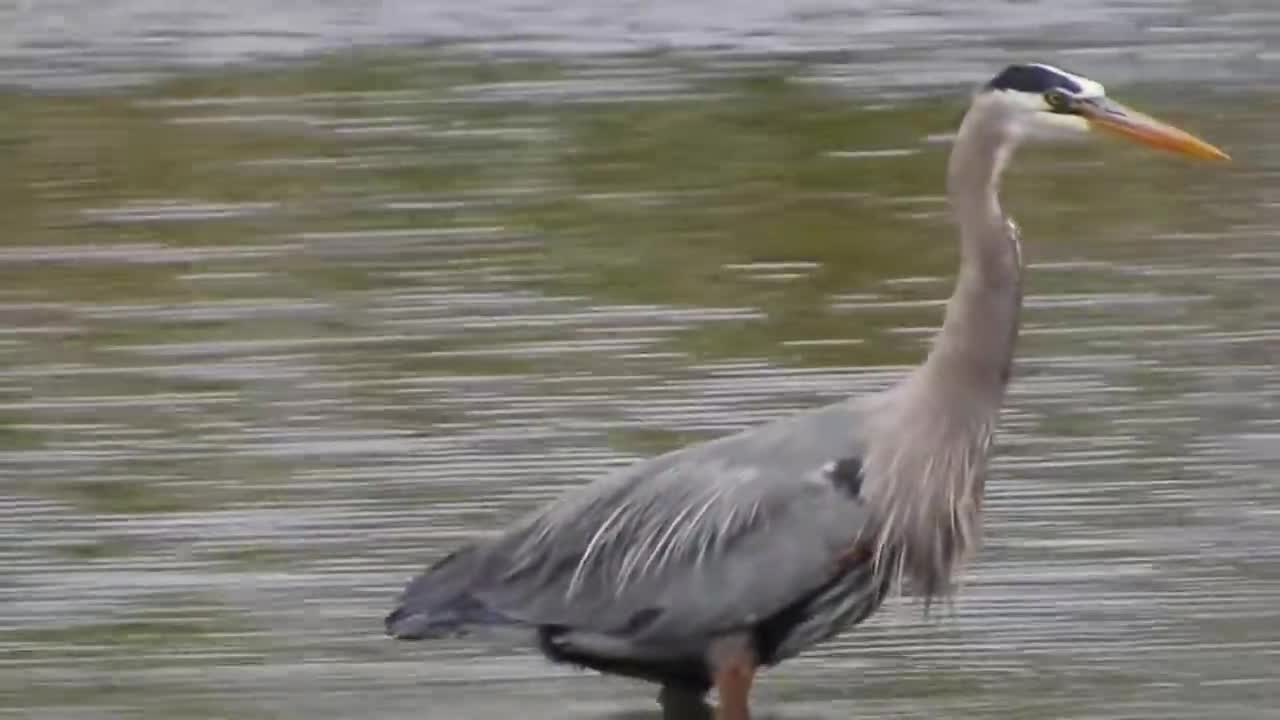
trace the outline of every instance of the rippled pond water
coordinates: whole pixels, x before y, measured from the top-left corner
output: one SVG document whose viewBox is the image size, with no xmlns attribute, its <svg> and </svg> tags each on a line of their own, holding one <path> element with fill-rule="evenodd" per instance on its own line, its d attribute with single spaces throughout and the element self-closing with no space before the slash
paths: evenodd
<svg viewBox="0 0 1280 720">
<path fill-rule="evenodd" d="M 458 45 L 400 43 L 422 24 L 364 34 L 316 6 L 293 35 L 304 56 L 270 62 L 274 14 L 257 34 L 219 14 L 171 16 L 140 2 L 110 4 L 123 33 L 92 33 L 49 10 L 25 19 L 34 34 L 3 46 L 11 84 L 0 113 L 0 715 L 39 718 L 654 718 L 653 689 L 548 665 L 524 649 L 474 642 L 398 644 L 382 638 L 380 621 L 404 579 L 449 545 L 502 525 L 554 494 L 637 458 L 891 382 L 922 356 L 948 291 L 956 255 L 941 193 L 942 164 L 968 88 L 1026 46 L 1108 82 L 1114 95 L 1201 132 L 1237 157 L 1232 167 L 1206 167 L 1109 143 L 1022 152 L 1005 203 L 1022 223 L 1030 265 L 1024 331 L 988 494 L 987 544 L 953 608 L 926 618 L 911 600 L 895 600 L 866 625 L 768 674 L 757 692 L 769 718 L 1266 718 L 1280 708 L 1280 387 L 1274 367 L 1280 324 L 1280 164 L 1273 76 L 1280 15 L 1263 2 L 1198 16 L 1185 4 L 1080 2 L 1043 22 L 1063 32 L 1018 45 L 1040 3 L 984 3 L 971 15 L 924 12 L 925 2 L 794 17 L 770 35 L 768 13 L 703 24 L 702 49 L 653 50 L 688 38 L 642 12 L 628 48 L 592 46 L 572 3 L 547 16 L 560 33 L 509 38 L 474 17 L 516 18 L 503 2 L 480 3 L 456 22 L 479 31 Z M 837 52 L 832 27 L 860 28 L 859 45 Z M 191 51 L 231 67 L 185 68 L 176 51 Z M 615 41 L 626 23 L 600 20 Z M 333 51 L 350 38 L 370 46 Z"/>
</svg>

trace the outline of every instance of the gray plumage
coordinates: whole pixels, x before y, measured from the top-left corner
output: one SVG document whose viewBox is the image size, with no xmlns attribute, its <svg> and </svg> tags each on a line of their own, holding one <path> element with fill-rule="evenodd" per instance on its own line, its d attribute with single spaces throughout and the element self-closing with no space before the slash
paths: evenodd
<svg viewBox="0 0 1280 720">
<path fill-rule="evenodd" d="M 996 182 L 1007 154 L 971 112 L 959 132 L 949 175 L 949 190 L 961 229 L 961 270 L 941 331 L 925 364 L 887 391 L 848 400 L 644 461 L 569 494 L 532 514 L 498 538 L 463 549 L 452 560 L 414 580 L 387 626 L 399 638 L 447 634 L 471 626 L 500 624 L 557 629 L 545 650 L 613 659 L 654 661 L 700 657 L 713 637 L 761 623 L 805 597 L 823 607 L 804 610 L 764 660 L 774 664 L 830 636 L 854 618 L 874 610 L 894 581 L 905 580 L 927 599 L 948 594 L 957 568 L 976 546 L 985 463 L 1016 337 L 1020 260 L 1016 235 L 995 201 Z M 856 458 L 862 473 L 856 495 L 831 479 L 829 468 L 844 458 Z M 842 602 L 814 594 L 834 581 Z M 842 563 L 862 552 L 858 567 L 840 570 Z"/>
<path fill-rule="evenodd" d="M 1128 110 L 1105 99 L 1101 85 L 1046 65 L 1010 67 L 978 92 L 956 136 L 947 171 L 948 198 L 960 233 L 960 269 L 940 330 L 924 363 L 892 387 L 643 461 L 565 495 L 497 537 L 462 548 L 411 582 L 397 607 L 385 620 L 389 634 L 408 639 L 456 633 L 478 625 L 530 628 L 549 658 L 654 681 L 698 694 L 713 684 L 735 695 L 733 717 L 745 717 L 745 686 L 733 668 L 776 664 L 866 618 L 896 584 L 907 583 L 928 601 L 951 594 L 957 573 L 979 544 L 984 479 L 996 421 L 1011 372 L 1021 301 L 1022 256 L 1016 229 L 999 207 L 1000 176 L 1015 146 L 1026 137 L 1067 135 L 1096 122 L 1129 122 Z M 1134 134 L 1153 144 L 1188 137 L 1137 114 Z M 1189 153 L 1221 152 L 1192 138 Z"/>
<path fill-rule="evenodd" d="M 862 499 L 832 481 L 825 469 L 832 459 L 857 456 L 863 450 L 853 428 L 863 403 L 849 401 L 642 462 L 560 499 L 489 544 L 467 550 L 468 571 L 455 573 L 457 589 L 478 598 L 486 607 L 516 623 L 570 627 L 589 635 L 622 636 L 642 654 L 670 650 L 675 656 L 695 651 L 713 634 L 763 619 L 795 600 L 797 591 L 815 589 L 831 579 L 831 567 L 861 539 L 868 520 Z M 401 615 L 392 628 L 396 635 L 424 634 L 437 624 L 428 613 Z M 441 578 L 429 574 L 415 582 L 439 590 Z M 776 542 L 774 532 L 786 531 L 786 543 Z M 415 597 L 415 586 L 410 586 L 405 599 Z"/>
</svg>

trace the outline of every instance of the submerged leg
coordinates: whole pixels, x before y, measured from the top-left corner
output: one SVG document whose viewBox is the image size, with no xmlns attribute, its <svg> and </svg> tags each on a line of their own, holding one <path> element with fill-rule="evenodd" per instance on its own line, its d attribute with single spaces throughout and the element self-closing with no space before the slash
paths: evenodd
<svg viewBox="0 0 1280 720">
<path fill-rule="evenodd" d="M 663 720 L 712 720 L 712 711 L 705 701 L 703 693 L 664 684 L 659 694 L 659 700 L 663 713 Z"/>
<path fill-rule="evenodd" d="M 720 638 L 714 641 L 708 654 L 708 660 L 711 666 L 713 679 L 719 695 L 719 706 L 716 716 L 717 720 L 749 720 L 749 695 L 757 667 L 757 662 L 749 638 L 743 633 Z"/>
</svg>

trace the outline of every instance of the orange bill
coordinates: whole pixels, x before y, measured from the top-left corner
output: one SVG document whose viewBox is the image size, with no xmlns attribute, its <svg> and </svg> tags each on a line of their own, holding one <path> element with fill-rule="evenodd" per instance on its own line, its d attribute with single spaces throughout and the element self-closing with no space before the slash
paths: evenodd
<svg viewBox="0 0 1280 720">
<path fill-rule="evenodd" d="M 1205 160 L 1229 160 L 1230 156 L 1216 147 L 1184 131 L 1109 99 L 1104 99 L 1083 104 L 1078 111 L 1094 127 L 1157 148 Z"/>
</svg>

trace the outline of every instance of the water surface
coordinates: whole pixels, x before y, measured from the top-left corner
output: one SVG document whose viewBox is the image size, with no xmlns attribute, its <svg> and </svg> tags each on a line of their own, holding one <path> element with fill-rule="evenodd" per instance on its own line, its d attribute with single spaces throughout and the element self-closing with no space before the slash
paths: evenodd
<svg viewBox="0 0 1280 720">
<path fill-rule="evenodd" d="M 593 14 L 593 4 L 512 7 L 496 1 L 455 13 L 382 2 L 382 22 L 340 3 L 248 17 L 231 10 L 168 14 L 146 2 L 118 3 L 102 32 L 42 4 L 10 42 L 0 137 L 0 498 L 0 713 L 15 717 L 456 718 L 652 718 L 653 689 L 548 665 L 523 649 L 466 641 L 414 645 L 383 640 L 380 621 L 406 576 L 456 542 L 499 527 L 558 493 L 635 459 L 889 383 L 921 358 L 949 290 L 956 255 L 940 186 L 949 139 L 969 89 L 1010 56 L 1035 50 L 1107 82 L 1114 95 L 1208 135 L 1238 158 L 1231 167 L 1206 167 L 1109 143 L 1024 151 L 1007 185 L 1007 205 L 1022 223 L 1029 266 L 1024 331 L 988 494 L 987 543 L 953 609 L 930 616 L 898 599 L 864 626 L 766 675 L 759 702 L 776 718 L 1261 718 L 1280 702 L 1280 493 L 1275 350 L 1280 331 L 1280 195 L 1271 83 L 1278 14 L 1263 2 L 1208 16 L 1193 3 L 980 3 L 970 12 L 930 10 L 927 2 L 702 13 L 663 3 Z"/>
</svg>

